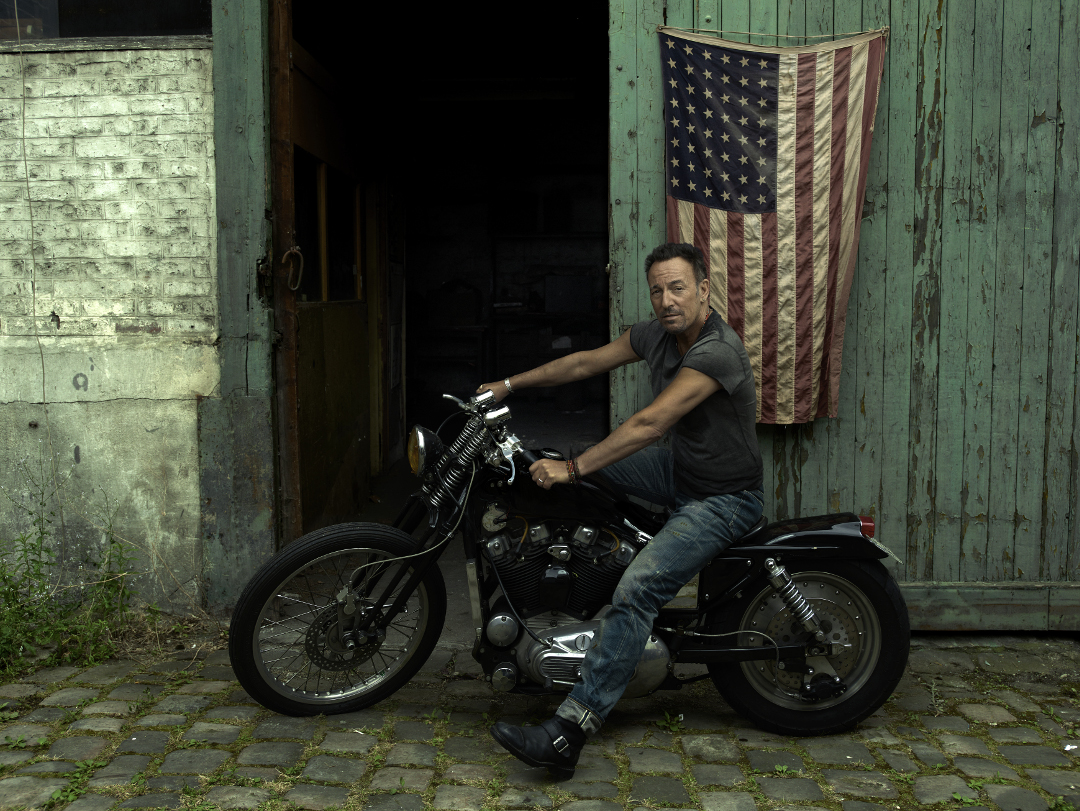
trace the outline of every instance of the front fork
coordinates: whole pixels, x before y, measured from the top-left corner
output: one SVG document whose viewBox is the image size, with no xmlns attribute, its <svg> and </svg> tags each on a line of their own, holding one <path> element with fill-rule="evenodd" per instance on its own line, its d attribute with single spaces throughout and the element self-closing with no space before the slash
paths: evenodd
<svg viewBox="0 0 1080 811">
<path fill-rule="evenodd" d="M 429 555 L 420 554 L 415 560 L 412 574 L 396 600 L 387 606 L 388 599 L 409 567 L 400 567 L 396 576 L 384 586 L 382 599 L 376 600 L 370 611 L 366 611 L 357 604 L 357 583 L 359 571 L 352 573 L 343 587 L 336 595 L 338 621 L 337 628 L 342 649 L 352 651 L 361 645 L 380 644 L 385 637 L 386 620 L 399 613 L 412 590 L 418 585 L 429 566 L 441 554 L 429 549 Z M 422 518 L 424 505 L 417 493 L 410 497 L 392 525 L 411 534 L 417 529 Z M 428 528 L 423 533 L 417 544 L 422 548 L 429 542 L 435 530 Z M 376 605 L 385 608 L 386 616 L 376 609 Z M 372 577 L 376 583 L 381 577 L 381 573 Z"/>
<path fill-rule="evenodd" d="M 827 657 L 833 646 L 825 644 L 825 634 L 812 607 L 802 594 L 786 570 L 774 558 L 768 558 L 763 562 L 769 581 L 791 613 L 813 637 L 817 644 L 810 643 L 807 647 L 806 663 L 801 691 L 802 695 L 811 700 L 818 700 L 843 693 L 847 688 Z"/>
</svg>

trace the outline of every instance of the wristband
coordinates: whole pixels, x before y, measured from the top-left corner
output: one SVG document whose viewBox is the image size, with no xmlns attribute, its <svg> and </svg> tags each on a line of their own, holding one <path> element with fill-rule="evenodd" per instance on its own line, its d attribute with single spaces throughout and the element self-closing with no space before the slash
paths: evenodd
<svg viewBox="0 0 1080 811">
<path fill-rule="evenodd" d="M 507 390 L 508 394 L 512 394 L 513 390 L 510 384 L 510 377 L 506 377 L 503 382 Z"/>
<path fill-rule="evenodd" d="M 577 483 L 578 476 L 576 467 L 576 463 L 574 459 L 567 460 L 567 468 L 569 479 L 569 483 L 572 485 Z"/>
</svg>

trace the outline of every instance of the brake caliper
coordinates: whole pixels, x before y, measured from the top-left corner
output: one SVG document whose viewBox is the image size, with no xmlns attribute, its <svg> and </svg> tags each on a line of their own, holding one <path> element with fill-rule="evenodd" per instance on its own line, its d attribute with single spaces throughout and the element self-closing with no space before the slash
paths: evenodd
<svg viewBox="0 0 1080 811">
<path fill-rule="evenodd" d="M 842 694 L 847 691 L 847 685 L 841 680 L 839 676 L 822 673 L 814 673 L 806 676 L 800 692 L 801 696 L 809 701 L 818 701 L 832 698 Z"/>
</svg>

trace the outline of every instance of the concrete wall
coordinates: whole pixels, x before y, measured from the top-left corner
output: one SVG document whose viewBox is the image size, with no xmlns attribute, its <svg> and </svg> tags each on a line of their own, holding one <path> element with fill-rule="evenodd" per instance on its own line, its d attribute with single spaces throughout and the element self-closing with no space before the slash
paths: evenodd
<svg viewBox="0 0 1080 811">
<path fill-rule="evenodd" d="M 13 498 L 0 500 L 0 539 L 27 527 L 23 507 L 37 488 L 27 484 L 26 468 L 64 481 L 53 510 L 59 552 L 68 568 L 78 566 L 101 540 L 96 515 L 107 499 L 116 505 L 114 528 L 138 550 L 142 596 L 177 610 L 201 602 L 199 400 L 218 395 L 220 384 L 212 55 L 210 48 L 33 53 L 0 53 L 0 434 L 5 438 L 0 481 Z"/>
</svg>

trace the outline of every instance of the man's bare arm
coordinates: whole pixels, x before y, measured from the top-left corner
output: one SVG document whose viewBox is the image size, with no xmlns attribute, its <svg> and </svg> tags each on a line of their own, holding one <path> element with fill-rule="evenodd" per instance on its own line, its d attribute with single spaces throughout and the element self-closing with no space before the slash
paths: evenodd
<svg viewBox="0 0 1080 811">
<path fill-rule="evenodd" d="M 617 340 L 597 349 L 577 352 L 522 373 L 510 376 L 511 389 L 515 391 L 524 388 L 555 386 L 588 378 L 612 370 L 628 363 L 641 360 L 630 345 L 630 330 L 626 330 Z M 508 393 L 502 381 L 480 385 L 478 393 L 488 389 L 494 392 L 497 400 L 502 400 Z"/>
<path fill-rule="evenodd" d="M 630 417 L 603 441 L 584 452 L 575 461 L 577 472 L 582 475 L 599 470 L 659 440 L 679 419 L 721 388 L 719 381 L 694 369 L 684 368 L 658 397 L 648 406 Z M 552 484 L 569 482 L 569 477 L 565 462 L 544 459 L 534 463 L 529 469 L 533 479 L 547 490 Z"/>
<path fill-rule="evenodd" d="M 601 469 L 659 440 L 679 419 L 721 388 L 719 382 L 702 372 L 685 367 L 650 405 L 630 417 L 602 442 L 584 452 L 576 461 L 578 472 L 585 474 Z"/>
</svg>

